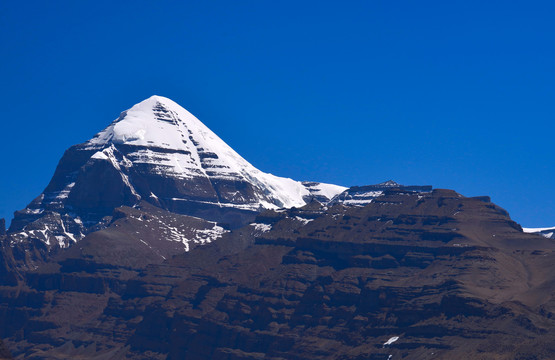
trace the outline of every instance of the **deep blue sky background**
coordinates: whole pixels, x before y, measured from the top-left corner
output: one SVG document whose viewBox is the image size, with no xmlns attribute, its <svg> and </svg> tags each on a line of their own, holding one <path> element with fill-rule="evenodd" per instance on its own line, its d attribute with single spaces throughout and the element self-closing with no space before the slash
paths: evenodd
<svg viewBox="0 0 555 360">
<path fill-rule="evenodd" d="M 109 124 L 123 110 L 153 94 L 167 96 L 184 106 L 259 169 L 299 180 L 317 180 L 345 185 L 370 184 L 393 179 L 405 184 L 431 184 L 436 187 L 451 188 L 467 196 L 488 194 L 524 226 L 555 226 L 555 163 L 554 159 L 555 107 L 555 7 L 551 1 L 313 1 L 93 1 L 0 1 L 0 103 L 1 114 L 0 151 L 2 155 L 0 183 L 0 216 L 10 219 L 14 210 L 22 208 L 44 189 L 66 147 L 85 141 Z"/>
</svg>

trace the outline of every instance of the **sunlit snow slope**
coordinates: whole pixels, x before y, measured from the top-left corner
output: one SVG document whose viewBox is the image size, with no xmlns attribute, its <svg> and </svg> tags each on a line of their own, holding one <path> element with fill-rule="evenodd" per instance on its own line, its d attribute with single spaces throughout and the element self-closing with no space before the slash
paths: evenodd
<svg viewBox="0 0 555 360">
<path fill-rule="evenodd" d="M 127 156 L 133 164 L 149 165 L 151 171 L 159 175 L 187 180 L 201 178 L 211 181 L 235 181 L 251 183 L 255 187 L 254 197 L 247 197 L 239 191 L 235 192 L 225 192 L 218 200 L 219 204 L 256 210 L 261 206 L 266 208 L 301 206 L 305 204 L 304 198 L 311 195 L 309 191 L 301 182 L 261 172 L 244 159 L 194 116 L 172 100 L 159 96 L 153 96 L 131 108 L 107 128 L 86 143 L 91 149 L 105 150 L 92 156 L 109 160 L 113 157 L 110 152 L 111 146 L 123 145 L 137 147 Z M 332 185 L 333 189 L 331 195 L 344 191 L 343 187 Z"/>
<path fill-rule="evenodd" d="M 551 238 L 555 239 L 555 227 L 551 227 L 547 228 L 523 228 L 523 231 L 527 233 L 533 233 L 541 235 L 547 238 Z"/>
</svg>

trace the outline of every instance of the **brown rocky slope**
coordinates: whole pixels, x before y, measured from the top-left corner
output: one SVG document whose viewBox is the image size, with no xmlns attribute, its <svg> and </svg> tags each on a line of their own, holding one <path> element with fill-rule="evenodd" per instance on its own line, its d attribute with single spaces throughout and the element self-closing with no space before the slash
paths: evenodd
<svg viewBox="0 0 555 360">
<path fill-rule="evenodd" d="M 256 223 L 224 235 L 220 240 L 156 265 L 126 267 L 104 261 L 99 250 L 88 269 L 67 266 L 67 256 L 27 274 L 26 283 L 18 288 L 3 286 L 0 308 L 6 319 L 17 319 L 3 333 L 17 358 L 54 359 L 73 357 L 108 359 L 216 359 L 221 360 L 274 359 L 334 359 L 338 360 L 395 359 L 552 359 L 555 353 L 554 319 L 555 245 L 552 240 L 524 233 L 505 211 L 492 203 L 487 197 L 467 198 L 449 190 L 435 190 L 429 193 L 391 190 L 364 207 L 346 207 L 340 204 L 327 208 L 314 202 L 301 209 L 264 212 L 257 217 Z M 48 281 L 62 272 L 68 286 L 48 285 Z"/>
</svg>

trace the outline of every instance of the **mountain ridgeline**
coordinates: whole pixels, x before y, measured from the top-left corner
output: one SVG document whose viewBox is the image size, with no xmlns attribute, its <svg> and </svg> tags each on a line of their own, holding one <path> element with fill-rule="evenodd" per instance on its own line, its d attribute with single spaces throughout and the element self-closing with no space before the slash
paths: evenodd
<svg viewBox="0 0 555 360">
<path fill-rule="evenodd" d="M 46 189 L 23 210 L 17 211 L 9 229 L 0 222 L 0 338 L 0 359 L 130 359 L 301 360 L 488 359 L 551 359 L 555 357 L 555 245 L 552 228 L 524 230 L 487 196 L 466 197 L 454 191 L 423 186 L 404 186 L 390 180 L 380 184 L 346 187 L 312 181 L 297 181 L 265 173 L 251 165 L 189 112 L 168 98 L 153 96 L 127 110 L 92 139 L 67 149 Z"/>
</svg>

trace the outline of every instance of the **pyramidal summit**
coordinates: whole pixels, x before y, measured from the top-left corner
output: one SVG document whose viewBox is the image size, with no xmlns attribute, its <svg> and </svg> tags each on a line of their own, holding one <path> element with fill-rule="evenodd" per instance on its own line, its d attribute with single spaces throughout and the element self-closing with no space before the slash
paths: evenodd
<svg viewBox="0 0 555 360">
<path fill-rule="evenodd" d="M 260 210 L 302 206 L 314 199 L 324 203 L 347 189 L 341 186 L 314 182 L 301 182 L 260 171 L 243 158 L 192 114 L 170 99 L 154 95 L 126 110 L 106 128 L 84 143 L 70 147 L 62 157 L 50 182 L 42 194 L 32 201 L 25 209 L 16 212 L 9 231 L 15 241 L 23 241 L 31 237 L 37 238 L 49 246 L 65 247 L 81 239 L 92 230 L 97 230 L 105 217 L 110 216 L 115 208 L 146 203 L 173 213 L 199 217 L 235 228 L 250 222 Z"/>
</svg>

